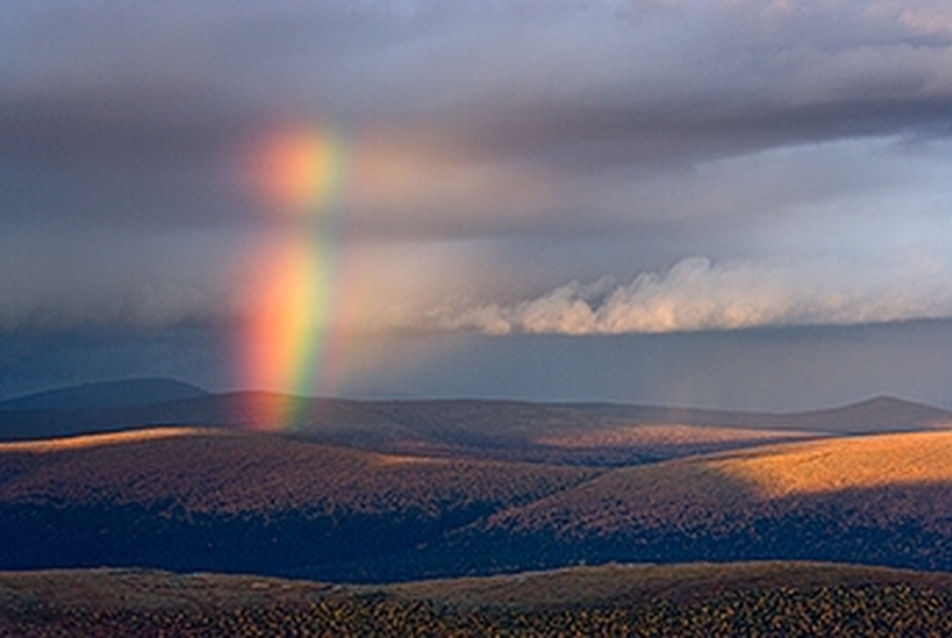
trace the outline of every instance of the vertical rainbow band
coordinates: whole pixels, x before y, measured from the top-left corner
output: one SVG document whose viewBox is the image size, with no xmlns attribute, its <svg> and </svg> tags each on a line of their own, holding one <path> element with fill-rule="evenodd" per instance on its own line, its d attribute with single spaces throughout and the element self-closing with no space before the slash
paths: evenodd
<svg viewBox="0 0 952 638">
<path fill-rule="evenodd" d="M 252 151 L 253 180 L 261 198 L 275 216 L 279 230 L 266 239 L 253 257 L 252 282 L 255 293 L 254 305 L 242 336 L 244 367 L 242 384 L 248 387 L 279 392 L 285 395 L 311 395 L 320 390 L 321 363 L 334 313 L 336 250 L 335 223 L 345 175 L 345 154 L 342 142 L 329 131 L 314 127 L 297 126 L 266 136 Z M 250 408 L 255 427 L 268 430 L 294 428 L 295 419 L 293 398 L 258 395 Z"/>
</svg>

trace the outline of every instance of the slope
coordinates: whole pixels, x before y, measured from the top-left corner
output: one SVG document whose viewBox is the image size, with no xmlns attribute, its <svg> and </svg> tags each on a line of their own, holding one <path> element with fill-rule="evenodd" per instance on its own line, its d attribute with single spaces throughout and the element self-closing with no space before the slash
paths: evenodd
<svg viewBox="0 0 952 638">
<path fill-rule="evenodd" d="M 598 559 L 679 561 L 796 558 L 874 563 L 929 569 L 952 569 L 952 432 L 896 434 L 823 440 L 780 445 L 616 470 L 571 490 L 493 515 L 479 533 L 494 536 L 500 544 L 512 543 L 511 555 L 515 557 L 530 543 L 547 549 L 535 551 L 542 564 Z"/>
<path fill-rule="evenodd" d="M 596 469 L 386 455 L 268 435 L 204 428 L 159 428 L 122 433 L 90 435 L 50 441 L 0 444 L 0 516 L 6 523 L 0 530 L 0 566 L 7 568 L 88 565 L 148 565 L 187 570 L 205 569 L 360 578 L 405 577 L 404 572 L 426 573 L 428 562 L 416 560 L 416 547 L 440 540 L 446 532 L 497 511 L 564 490 L 597 476 Z"/>
</svg>

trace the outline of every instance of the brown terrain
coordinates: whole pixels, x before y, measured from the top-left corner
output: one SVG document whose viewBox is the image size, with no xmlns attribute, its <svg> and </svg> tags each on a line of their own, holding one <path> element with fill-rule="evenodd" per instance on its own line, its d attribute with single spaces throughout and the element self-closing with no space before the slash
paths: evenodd
<svg viewBox="0 0 952 638">
<path fill-rule="evenodd" d="M 145 635 L 150 636 L 255 635 L 350 636 L 381 635 L 634 635 L 641 636 L 720 635 L 850 636 L 945 635 L 952 627 L 952 575 L 817 563 L 762 563 L 658 565 L 609 565 L 484 578 L 467 578 L 382 586 L 345 586 L 249 576 L 182 574 L 142 570 L 51 570 L 35 572 L 0 572 L 0 635 Z"/>
<path fill-rule="evenodd" d="M 396 634 L 419 633 L 607 633 L 606 627 L 668 627 L 670 633 L 733 634 L 774 608 L 786 635 L 835 634 L 857 622 L 863 636 L 920 618 L 938 618 L 925 633 L 945 634 L 941 618 L 952 618 L 952 596 L 944 572 L 952 572 L 952 431 L 945 430 L 945 411 L 889 399 L 802 415 L 773 415 L 606 405 L 542 405 L 513 402 L 303 402 L 299 427 L 289 432 L 262 432 L 224 418 L 239 406 L 231 396 L 200 395 L 154 405 L 93 409 L 97 416 L 155 412 L 142 423 L 161 421 L 174 408 L 183 419 L 199 407 L 209 420 L 0 443 L 0 570 L 77 569 L 0 577 L 14 635 L 35 621 L 69 628 L 66 634 L 107 635 L 165 626 L 187 636 L 250 627 L 322 628 L 316 635 L 361 635 L 382 625 Z M 88 394 L 56 394 L 58 418 L 88 413 Z M 6 417 L 49 414 L 41 396 L 6 412 Z M 103 600 L 86 602 L 76 582 L 88 584 Z M 883 432 L 842 435 L 864 431 L 863 418 Z M 274 576 L 336 583 L 276 581 Z M 929 571 L 914 576 L 883 567 Z M 817 562 L 852 563 L 852 567 L 817 566 Z M 627 568 L 613 563 L 658 563 Z M 84 570 L 104 566 L 134 570 Z M 262 394 L 256 400 L 286 400 Z"/>
<path fill-rule="evenodd" d="M 672 565 L 611 563 L 599 566 L 583 566 L 496 576 L 447 579 L 394 584 L 383 587 L 367 586 L 356 587 L 354 591 L 362 593 L 382 593 L 391 598 L 407 601 L 426 600 L 457 609 L 472 610 L 499 606 L 520 611 L 572 606 L 593 607 L 609 602 L 632 604 L 650 600 L 689 604 L 705 601 L 729 591 L 752 591 L 784 588 L 803 589 L 838 586 L 855 587 L 866 585 L 908 585 L 952 594 L 952 573 L 922 572 L 875 567 L 798 561 L 766 561 L 737 563 L 688 563 Z"/>
<path fill-rule="evenodd" d="M 874 567 L 791 561 L 770 561 L 742 563 L 695 563 L 672 565 L 608 564 L 494 576 L 444 579 L 380 585 L 347 585 L 256 576 L 201 573 L 179 574 L 155 570 L 129 569 L 47 570 L 0 573 L 0 599 L 3 609 L 39 600 L 56 606 L 145 609 L 178 608 L 208 609 L 276 603 L 299 604 L 322 599 L 360 597 L 383 597 L 404 602 L 427 601 L 456 609 L 473 610 L 500 607 L 521 611 L 570 606 L 595 606 L 607 603 L 665 600 L 681 604 L 699 602 L 727 591 L 787 588 L 806 589 L 831 586 L 894 585 L 903 584 L 952 594 L 952 574 L 921 572 Z"/>
<path fill-rule="evenodd" d="M 166 509 L 180 508 L 187 512 L 226 515 L 245 513 L 267 514 L 302 508 L 328 515 L 337 512 L 379 514 L 413 509 L 437 517 L 441 508 L 480 504 L 494 508 L 535 500 L 592 478 L 604 470 L 574 467 L 388 455 L 270 435 L 206 428 L 158 428 L 118 433 L 86 435 L 55 440 L 0 443 L 1 476 L 0 503 L 11 504 L 47 503 L 76 505 L 133 503 L 148 506 L 162 502 Z"/>
<path fill-rule="evenodd" d="M 686 529 L 701 525 L 711 531 L 726 531 L 747 525 L 757 516 L 777 517 L 810 508 L 823 498 L 841 502 L 848 513 L 839 523 L 877 526 L 897 521 L 916 521 L 942 534 L 952 534 L 952 432 L 928 432 L 842 438 L 769 446 L 615 470 L 562 493 L 493 515 L 488 524 L 519 530 L 546 528 L 565 536 L 609 534 L 631 529 L 668 527 Z"/>
<path fill-rule="evenodd" d="M 0 511 L 10 523 L 0 544 L 0 565 L 9 568 L 66 566 L 137 565 L 193 570 L 217 570 L 349 580 L 387 580 L 519 570 L 615 560 L 628 562 L 767 559 L 834 560 L 921 569 L 952 570 L 952 432 L 921 432 L 813 439 L 615 468 L 372 452 L 279 435 L 195 427 L 152 429 L 0 444 Z M 560 445 L 612 446 L 616 439 L 597 430 L 591 436 L 560 441 Z M 684 427 L 637 426 L 656 440 L 684 437 Z M 708 437 L 722 437 L 725 429 L 713 428 Z"/>
<path fill-rule="evenodd" d="M 89 419 L 83 429 L 119 415 L 142 417 L 142 427 L 113 432 L 79 431 L 68 437 L 0 442 L 0 569 L 40 570 L 0 572 L 0 635 L 461 635 L 947 635 L 952 633 L 952 575 L 952 520 L 952 436 L 945 411 L 888 399 L 796 416 L 604 405 L 574 406 L 472 401 L 367 403 L 307 400 L 296 406 L 300 421 L 290 432 L 264 433 L 243 422 L 247 397 L 198 395 L 156 405 L 96 406 L 87 393 L 39 396 L 3 413 L 9 423 L 21 416 Z M 189 388 L 165 385 L 163 393 L 194 394 Z M 255 401 L 287 401 L 283 396 L 254 395 Z"/>
</svg>

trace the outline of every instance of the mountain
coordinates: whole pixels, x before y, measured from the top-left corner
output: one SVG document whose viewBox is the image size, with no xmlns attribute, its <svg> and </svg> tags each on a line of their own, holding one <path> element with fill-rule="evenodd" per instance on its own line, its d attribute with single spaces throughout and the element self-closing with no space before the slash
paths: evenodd
<svg viewBox="0 0 952 638">
<path fill-rule="evenodd" d="M 382 402 L 302 398 L 262 392 L 245 392 L 210 395 L 155 404 L 96 409 L 52 410 L 0 410 L 0 440 L 22 440 L 172 425 L 224 427 L 241 430 L 271 429 L 272 424 L 262 423 L 260 414 L 288 413 L 294 420 L 281 430 L 294 437 L 388 453 L 569 464 L 623 465 L 804 437 L 803 432 L 701 425 L 682 425 L 677 422 L 640 421 L 567 405 L 492 401 L 452 401 Z"/>
<path fill-rule="evenodd" d="M 206 396 L 208 392 L 195 386 L 171 379 L 159 378 L 146 378 L 84 384 L 42 392 L 7 400 L 0 401 L 0 410 L 83 410 L 113 408 L 144 405 L 183 400 Z"/>
<path fill-rule="evenodd" d="M 952 570 L 952 431 L 832 438 L 769 445 L 650 464 L 617 468 L 381 453 L 277 435 L 208 428 L 155 428 L 54 440 L 4 443 L 0 452 L 0 569 L 109 565 L 145 566 L 186 571 L 225 571 L 365 582 L 550 568 L 580 563 L 726 561 L 779 559 L 841 561 L 930 570 Z"/>
<path fill-rule="evenodd" d="M 795 429 L 807 431 L 820 431 L 839 434 L 870 434 L 874 433 L 931 430 L 952 429 L 952 413 L 944 410 L 891 397 L 876 397 L 862 402 L 838 408 L 807 412 L 791 415 L 781 415 L 774 420 L 769 420 L 765 423 L 780 429 Z"/>
<path fill-rule="evenodd" d="M 952 576 L 830 564 L 768 562 L 663 566 L 611 565 L 483 578 L 469 578 L 377 586 L 346 586 L 249 576 L 110 569 L 0 572 L 0 633 L 7 635 L 322 635 L 349 636 L 386 635 L 654 635 L 768 635 L 801 636 L 949 635 L 952 631 Z"/>
</svg>

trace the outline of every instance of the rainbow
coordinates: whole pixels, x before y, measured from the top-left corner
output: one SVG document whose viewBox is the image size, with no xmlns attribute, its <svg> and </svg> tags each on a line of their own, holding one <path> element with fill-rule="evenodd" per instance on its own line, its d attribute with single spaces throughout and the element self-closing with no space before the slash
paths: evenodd
<svg viewBox="0 0 952 638">
<path fill-rule="evenodd" d="M 336 236 L 335 223 L 345 179 L 346 154 L 342 140 L 330 130 L 319 127 L 297 125 L 270 132 L 253 144 L 250 153 L 251 182 L 258 198 L 277 222 L 250 257 L 250 275 L 254 299 L 241 333 L 242 385 L 247 388 L 280 392 L 285 395 L 311 395 L 321 390 L 321 363 L 329 340 L 335 304 Z M 295 427 L 294 401 L 257 394 L 250 408 L 255 427 L 269 430 Z"/>
</svg>

